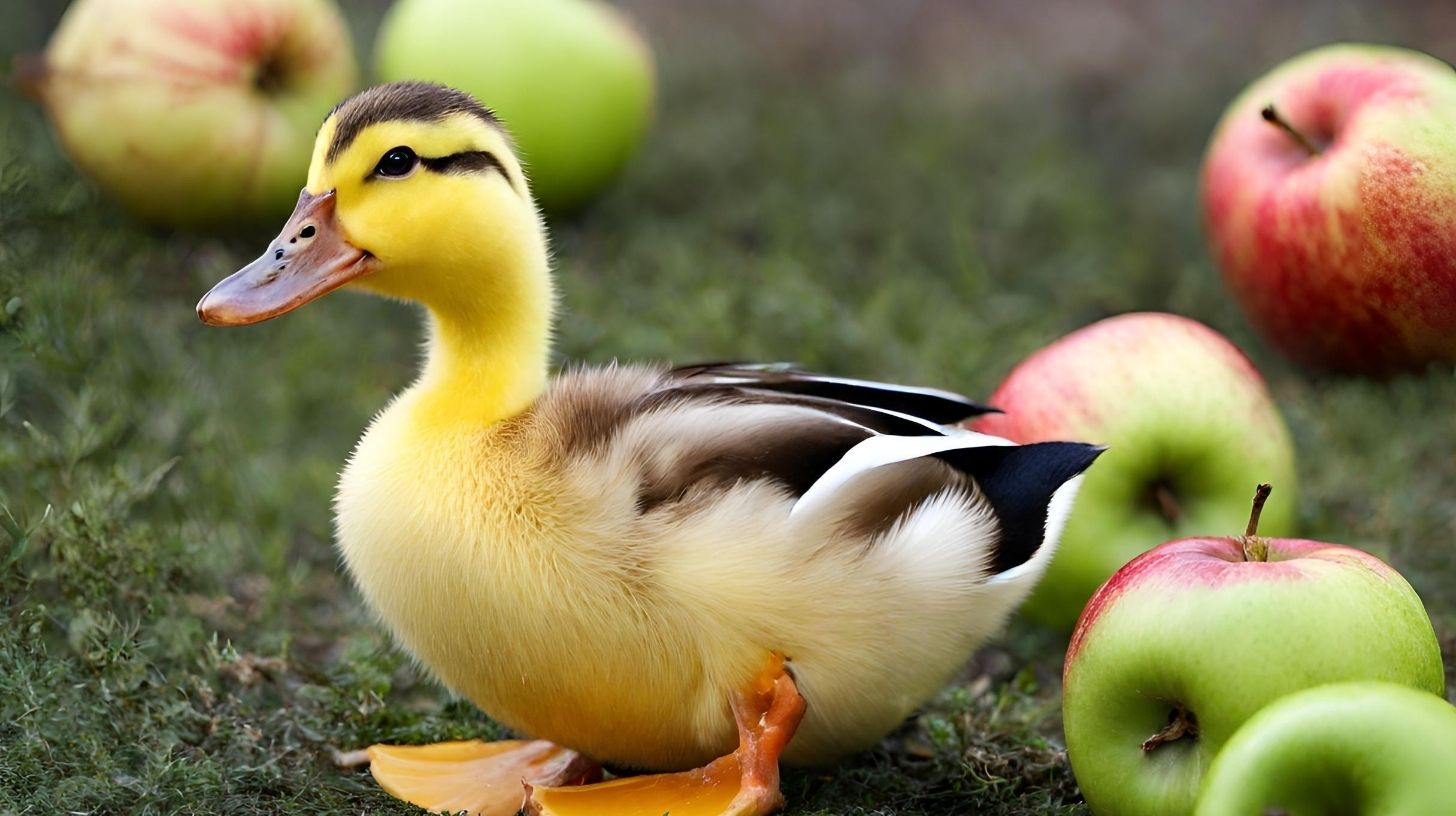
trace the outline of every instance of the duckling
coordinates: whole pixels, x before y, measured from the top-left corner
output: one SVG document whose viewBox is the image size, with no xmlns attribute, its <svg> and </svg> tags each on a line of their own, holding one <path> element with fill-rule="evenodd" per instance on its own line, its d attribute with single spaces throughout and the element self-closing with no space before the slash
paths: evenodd
<svg viewBox="0 0 1456 816">
<path fill-rule="evenodd" d="M 215 286 L 197 305 L 204 323 L 229 327 L 271 319 L 341 287 L 424 304 L 428 325 L 427 354 L 418 378 L 373 419 L 343 470 L 335 499 L 337 547 L 362 596 L 399 643 L 441 682 L 531 741 L 370 748 L 371 770 L 386 790 L 432 810 L 513 813 L 524 804 L 551 813 L 764 814 L 779 808 L 778 763 L 825 764 L 874 744 L 935 692 L 1024 598 L 1047 566 L 1082 474 L 1102 449 L 1068 441 L 1020 446 L 953 426 L 988 409 L 952 392 L 812 374 L 788 366 L 720 363 L 680 367 L 618 364 L 548 372 L 555 299 L 544 225 L 509 136 L 498 118 L 468 94 L 430 83 L 379 85 L 341 103 L 323 122 L 297 208 L 264 255 Z M 661 773 L 572 787 L 601 777 L 597 763 Z"/>
</svg>

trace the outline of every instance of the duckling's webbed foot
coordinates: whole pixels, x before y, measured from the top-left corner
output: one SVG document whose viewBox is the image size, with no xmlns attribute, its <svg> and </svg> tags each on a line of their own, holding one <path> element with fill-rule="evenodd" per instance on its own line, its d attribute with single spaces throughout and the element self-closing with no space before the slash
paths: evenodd
<svg viewBox="0 0 1456 816">
<path fill-rule="evenodd" d="M 573 751 L 548 742 L 516 740 L 492 742 L 473 740 L 418 746 L 373 745 L 367 751 L 371 772 L 381 787 L 394 796 L 435 813 L 464 811 L 475 816 L 514 816 L 521 810 L 526 793 L 521 784 L 555 786 L 590 783 L 601 779 L 600 766 Z"/>
<path fill-rule="evenodd" d="M 732 695 L 731 705 L 741 739 L 737 750 L 701 768 L 679 773 L 629 777 L 591 785 L 568 787 L 528 786 L 527 812 L 539 816 L 662 816 L 764 816 L 780 809 L 784 803 L 779 787 L 779 759 L 802 719 L 806 706 L 780 656 L 774 655 L 768 667 L 750 686 Z"/>
</svg>

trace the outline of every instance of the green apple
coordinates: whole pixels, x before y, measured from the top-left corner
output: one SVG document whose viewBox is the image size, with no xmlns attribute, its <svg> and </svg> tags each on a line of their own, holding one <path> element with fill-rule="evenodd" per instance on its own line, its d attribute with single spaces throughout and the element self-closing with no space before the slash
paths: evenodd
<svg viewBox="0 0 1456 816">
<path fill-rule="evenodd" d="M 975 430 L 1024 443 L 1062 439 L 1082 439 L 1109 446 L 1096 468 L 1088 473 L 1050 568 L 1024 608 L 1031 619 L 1069 631 L 1088 598 L 1113 572 L 1138 554 L 1169 539 L 1239 529 L 1248 511 L 1248 489 L 1261 481 L 1281 486 L 1264 512 L 1264 529 L 1275 536 L 1293 532 L 1296 502 L 1294 454 L 1288 430 L 1259 373 L 1233 343 L 1196 321 L 1170 314 L 1134 313 L 1107 319 L 1077 331 L 1040 350 L 1015 367 L 988 401 L 1006 413 L 982 416 L 972 426 Z"/>
<path fill-rule="evenodd" d="M 1233 735 L 1210 766 L 1195 812 L 1196 816 L 1242 816 L 1272 814 L 1347 814 L 1351 816 L 1418 816 L 1456 813 L 1456 708 L 1438 696 L 1389 683 L 1357 682 L 1326 685 L 1285 696 L 1258 712 Z"/>
<path fill-rule="evenodd" d="M 1344 44 L 1319 48 L 1286 62 L 1245 90 L 1223 115 L 1209 145 L 1202 172 L 1202 201 L 1209 243 L 1231 291 L 1252 322 L 1270 342 L 1302 365 L 1382 375 L 1435 362 L 1456 362 L 1456 73 L 1448 63 L 1415 51 L 1385 46 Z"/>
<path fill-rule="evenodd" d="M 385 19 L 376 44 L 377 72 L 383 81 L 420 80 L 437 82 L 468 91 L 494 110 L 507 124 L 529 166 L 533 193 L 543 209 L 562 213 L 580 207 L 619 172 L 644 136 L 650 117 L 655 91 L 650 49 L 618 10 L 596 0 L 399 0 Z"/>
<path fill-rule="evenodd" d="M 1247 536 L 1181 539 L 1156 547 L 1120 569 L 1090 600 L 1072 637 L 1064 668 L 1064 726 L 1069 760 L 1087 802 L 1099 816 L 1177 816 L 1192 811 L 1205 769 L 1242 724 L 1271 701 L 1315 685 L 1350 680 L 1383 680 L 1438 694 L 1445 688 L 1439 646 L 1421 600 L 1401 575 L 1380 560 L 1360 550 L 1316 541 L 1260 538 L 1251 525 Z"/>
<path fill-rule="evenodd" d="M 163 225 L 232 229 L 275 221 L 288 213 L 305 181 L 315 132 L 336 101 L 354 90 L 357 74 L 351 39 L 333 0 L 79 0 L 67 10 L 43 57 L 26 64 L 21 81 L 42 101 L 57 135 L 74 162 L 101 187 L 138 216 Z"/>
</svg>

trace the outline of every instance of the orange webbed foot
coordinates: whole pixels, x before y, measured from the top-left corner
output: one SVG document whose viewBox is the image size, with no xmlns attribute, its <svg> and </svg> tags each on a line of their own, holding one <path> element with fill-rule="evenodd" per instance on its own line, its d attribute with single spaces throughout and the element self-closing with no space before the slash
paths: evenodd
<svg viewBox="0 0 1456 816">
<path fill-rule="evenodd" d="M 568 787 L 528 785 L 527 812 L 539 816 L 662 816 L 764 816 L 780 809 L 784 803 L 779 787 L 779 760 L 807 708 L 780 656 L 774 655 L 768 667 L 749 687 L 734 694 L 731 703 L 740 737 L 738 750 L 703 767 L 685 772 L 624 778 L 591 785 Z"/>
<path fill-rule="evenodd" d="M 470 740 L 419 746 L 374 745 L 367 749 L 371 773 L 383 789 L 394 796 L 435 813 L 464 811 L 475 816 L 514 816 L 522 809 L 526 794 L 521 785 L 561 786 L 594 782 L 601 778 L 601 767 L 577 753 L 545 741 L 512 740 L 493 742 Z"/>
</svg>

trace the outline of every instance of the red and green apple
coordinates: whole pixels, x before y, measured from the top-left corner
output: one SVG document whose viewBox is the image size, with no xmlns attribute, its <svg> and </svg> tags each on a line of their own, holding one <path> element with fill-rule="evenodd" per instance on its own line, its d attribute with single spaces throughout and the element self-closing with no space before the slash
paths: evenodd
<svg viewBox="0 0 1456 816">
<path fill-rule="evenodd" d="M 1382 375 L 1435 362 L 1456 362 L 1456 69 L 1423 53 L 1385 46 L 1339 45 L 1317 49 L 1290 60 L 1251 85 L 1228 107 L 1211 139 L 1202 170 L 1202 199 L 1207 237 L 1226 282 L 1257 330 L 1294 360 L 1309 367 Z"/>
<path fill-rule="evenodd" d="M 1089 597 L 1116 570 L 1138 554 L 1172 538 L 1238 529 L 1248 514 L 1248 486 L 1264 481 L 1282 485 L 1264 512 L 1265 529 L 1276 536 L 1292 533 L 1295 513 L 1295 464 L 1289 432 L 1260 375 L 1246 357 L 1223 336 L 1196 321 L 1168 314 L 1134 313 L 1107 319 L 1077 331 L 1040 350 L 1015 367 L 989 400 L 1005 413 L 982 416 L 972 426 L 975 430 L 1023 443 L 1074 438 L 1109 446 L 1107 451 L 1085 480 L 1049 570 L 1024 608 L 1030 618 L 1069 631 Z"/>
<path fill-rule="evenodd" d="M 1245 536 L 1181 539 L 1156 547 L 1120 569 L 1090 600 L 1073 635 L 1064 666 L 1064 726 L 1069 760 L 1085 798 L 1097 814 L 1130 816 L 1188 814 L 1194 806 L 1205 770 L 1239 728 L 1269 702 L 1307 688 L 1343 680 L 1387 681 L 1434 694 L 1444 693 L 1444 675 L 1438 643 L 1421 599 L 1399 573 L 1374 556 L 1354 548 L 1306 540 L 1263 538 L 1256 534 L 1257 510 Z"/>
<path fill-rule="evenodd" d="M 289 212 L 305 180 L 315 132 L 331 107 L 354 89 L 357 71 L 349 33 L 333 0 L 79 0 L 67 10 L 43 56 L 22 63 L 21 82 L 40 99 L 62 144 L 74 162 L 102 188 L 141 218 L 164 225 L 232 229 L 270 222 Z"/>
</svg>

